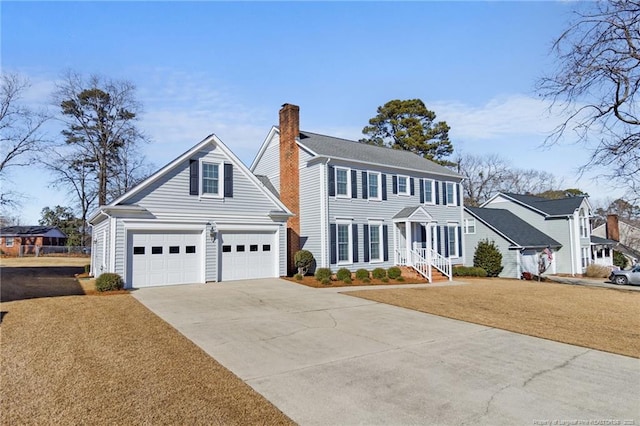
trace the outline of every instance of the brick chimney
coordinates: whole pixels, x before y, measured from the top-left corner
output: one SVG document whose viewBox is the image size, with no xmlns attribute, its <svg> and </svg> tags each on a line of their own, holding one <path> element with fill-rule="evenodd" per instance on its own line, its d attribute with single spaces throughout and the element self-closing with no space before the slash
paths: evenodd
<svg viewBox="0 0 640 426">
<path fill-rule="evenodd" d="M 299 173 L 299 149 L 296 141 L 299 136 L 299 107 L 291 104 L 284 104 L 279 112 L 280 144 L 280 199 L 295 216 L 288 219 L 287 226 L 287 268 L 290 276 L 297 272 L 294 261 L 294 255 L 300 248 L 300 196 Z"/>
<path fill-rule="evenodd" d="M 612 240 L 616 241 L 620 241 L 619 228 L 619 224 L 618 215 L 614 214 L 607 215 L 606 232 L 606 238 Z"/>
</svg>

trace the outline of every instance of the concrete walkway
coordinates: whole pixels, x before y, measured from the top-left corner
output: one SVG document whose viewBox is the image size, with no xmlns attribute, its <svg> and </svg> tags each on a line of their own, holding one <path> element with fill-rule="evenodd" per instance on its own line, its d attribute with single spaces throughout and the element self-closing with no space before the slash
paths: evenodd
<svg viewBox="0 0 640 426">
<path fill-rule="evenodd" d="M 276 279 L 150 288 L 134 291 L 135 297 L 272 402 L 300 425 L 406 424 L 471 425 L 533 425 L 556 421 L 597 421 L 614 419 L 622 424 L 640 424 L 640 360 L 531 337 L 373 302 L 333 292 L 321 291 Z"/>
</svg>

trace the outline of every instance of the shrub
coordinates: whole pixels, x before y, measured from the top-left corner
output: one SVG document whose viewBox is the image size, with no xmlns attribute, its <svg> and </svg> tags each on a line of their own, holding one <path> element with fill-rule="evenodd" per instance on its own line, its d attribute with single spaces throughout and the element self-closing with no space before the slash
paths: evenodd
<svg viewBox="0 0 640 426">
<path fill-rule="evenodd" d="M 371 274 L 374 279 L 379 279 L 386 278 L 387 273 L 385 269 L 383 268 L 375 268 L 372 272 L 372 274 Z"/>
<path fill-rule="evenodd" d="M 365 269 L 358 269 L 355 274 L 356 279 L 362 280 L 370 278 L 369 277 L 369 271 L 368 271 Z"/>
<path fill-rule="evenodd" d="M 330 280 L 331 274 L 332 274 L 330 269 L 328 268 L 318 268 L 315 273 L 315 277 L 317 281 L 323 282 L 324 279 Z"/>
<path fill-rule="evenodd" d="M 389 278 L 385 276 L 386 277 L 382 277 L 380 280 L 385 283 L 389 282 Z"/>
<path fill-rule="evenodd" d="M 600 278 L 608 278 L 611 272 L 611 268 L 601 265 L 592 264 L 587 266 L 585 274 L 587 277 Z"/>
<path fill-rule="evenodd" d="M 319 281 L 324 285 L 329 285 L 331 282 L 330 278 L 325 278 L 327 277 L 321 279 L 323 280 Z"/>
<path fill-rule="evenodd" d="M 487 277 L 487 272 L 483 268 L 475 267 L 457 266 L 453 266 L 453 276 L 457 276 L 480 277 Z"/>
<path fill-rule="evenodd" d="M 294 275 L 294 279 L 296 279 L 298 281 L 302 281 L 303 279 L 303 275 L 302 275 L 298 273 Z"/>
<path fill-rule="evenodd" d="M 371 282 L 370 278 L 366 277 L 368 278 L 363 278 L 362 281 L 364 283 L 369 283 Z"/>
<path fill-rule="evenodd" d="M 476 248 L 474 256 L 474 266 L 484 269 L 488 277 L 497 277 L 503 269 L 502 263 L 502 254 L 496 246 L 494 242 L 487 239 L 479 242 Z"/>
<path fill-rule="evenodd" d="M 621 269 L 625 269 L 628 265 L 628 261 L 626 257 L 621 253 L 617 251 L 613 251 L 613 264 Z"/>
<path fill-rule="evenodd" d="M 308 270 L 312 267 L 315 262 L 314 257 L 312 253 L 306 250 L 300 250 L 295 253 L 294 258 L 295 265 L 298 269 L 298 274 L 303 276 L 307 274 Z"/>
<path fill-rule="evenodd" d="M 347 279 L 351 279 L 351 272 L 349 269 L 345 268 L 341 268 L 337 271 L 336 276 L 336 278 L 341 281 L 345 281 Z"/>
<path fill-rule="evenodd" d="M 120 290 L 124 287 L 124 283 L 122 277 L 115 273 L 104 273 L 98 277 L 95 282 L 96 290 L 100 292 L 116 290 Z"/>
<path fill-rule="evenodd" d="M 402 272 L 400 268 L 396 266 L 394 266 L 387 269 L 387 276 L 391 279 L 397 279 L 402 276 Z"/>
<path fill-rule="evenodd" d="M 399 282 L 403 282 L 405 281 L 404 277 L 400 276 L 395 280 Z"/>
<path fill-rule="evenodd" d="M 89 274 L 90 272 L 91 265 L 90 264 L 86 264 L 84 267 L 84 272 L 85 274 Z"/>
<path fill-rule="evenodd" d="M 350 277 L 348 277 L 343 280 L 342 281 L 346 284 L 352 284 L 352 281 Z"/>
</svg>

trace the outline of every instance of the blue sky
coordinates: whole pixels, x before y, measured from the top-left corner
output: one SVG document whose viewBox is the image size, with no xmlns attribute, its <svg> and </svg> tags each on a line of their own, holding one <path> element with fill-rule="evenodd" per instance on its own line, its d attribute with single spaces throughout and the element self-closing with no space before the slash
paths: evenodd
<svg viewBox="0 0 640 426">
<path fill-rule="evenodd" d="M 578 180 L 577 168 L 589 159 L 587 150 L 566 140 L 562 145 L 542 150 L 540 144 L 560 120 L 534 92 L 535 80 L 554 67 L 554 59 L 550 54 L 551 41 L 565 29 L 575 2 L 116 2 L 1 2 L 1 63 L 3 71 L 18 72 L 31 80 L 32 86 L 24 100 L 35 105 L 47 105 L 53 87 L 66 69 L 130 80 L 137 85 L 137 98 L 145 106 L 139 125 L 153 141 L 142 149 L 150 161 L 160 168 L 212 132 L 217 135 L 249 166 L 270 127 L 277 123 L 278 108 L 285 102 L 300 105 L 302 129 L 358 140 L 362 130 L 379 106 L 392 99 L 419 98 L 452 128 L 449 135 L 457 152 L 500 154 L 518 168 L 536 168 L 557 174 L 566 187 L 578 187 L 590 193 L 594 201 L 619 195 L 604 182 L 595 182 L 596 170 Z M 14 170 L 2 186 L 24 192 L 21 214 L 23 224 L 36 223 L 44 206 L 73 205 L 73 199 L 47 186 L 50 177 L 44 172 Z M 50 137 L 59 138 L 57 128 L 50 127 Z"/>
</svg>

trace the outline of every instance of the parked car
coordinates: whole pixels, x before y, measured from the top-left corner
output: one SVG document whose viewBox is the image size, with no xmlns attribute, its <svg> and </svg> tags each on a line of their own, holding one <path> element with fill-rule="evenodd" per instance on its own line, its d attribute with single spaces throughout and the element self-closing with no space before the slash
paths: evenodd
<svg viewBox="0 0 640 426">
<path fill-rule="evenodd" d="M 632 269 L 628 270 L 620 270 L 612 272 L 609 277 L 609 281 L 616 284 L 623 285 L 631 284 L 634 285 L 640 285 L 640 264 L 636 264 Z"/>
</svg>

